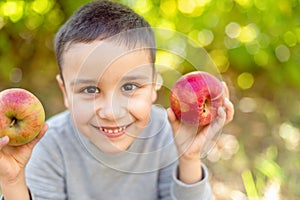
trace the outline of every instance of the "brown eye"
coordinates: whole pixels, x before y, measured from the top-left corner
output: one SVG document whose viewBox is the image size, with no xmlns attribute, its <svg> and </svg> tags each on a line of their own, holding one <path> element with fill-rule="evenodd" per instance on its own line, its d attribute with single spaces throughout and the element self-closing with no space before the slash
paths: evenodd
<svg viewBox="0 0 300 200">
<path fill-rule="evenodd" d="M 126 83 L 128 84 L 124 84 L 122 87 L 122 91 L 130 91 L 135 90 L 138 86 L 134 84 L 130 83 Z"/>
<path fill-rule="evenodd" d="M 93 94 L 101 92 L 100 91 L 98 88 L 93 86 L 88 86 L 90 87 L 86 87 L 83 91 L 84 93 Z"/>
</svg>

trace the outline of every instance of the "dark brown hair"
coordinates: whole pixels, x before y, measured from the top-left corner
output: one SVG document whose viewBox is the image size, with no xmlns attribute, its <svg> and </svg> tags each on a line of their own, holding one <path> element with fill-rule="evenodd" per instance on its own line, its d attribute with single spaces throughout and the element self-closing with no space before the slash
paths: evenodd
<svg viewBox="0 0 300 200">
<path fill-rule="evenodd" d="M 150 48 L 150 56 L 151 62 L 155 63 L 155 40 L 153 31 L 149 23 L 141 16 L 125 5 L 115 2 L 105 0 L 101 0 L 88 3 L 78 9 L 60 29 L 57 33 L 55 39 L 55 51 L 58 64 L 61 76 L 62 79 L 62 71 L 63 53 L 67 48 L 67 47 L 73 43 L 89 43 L 98 40 L 112 40 L 131 49 L 139 47 L 144 48 Z"/>
</svg>

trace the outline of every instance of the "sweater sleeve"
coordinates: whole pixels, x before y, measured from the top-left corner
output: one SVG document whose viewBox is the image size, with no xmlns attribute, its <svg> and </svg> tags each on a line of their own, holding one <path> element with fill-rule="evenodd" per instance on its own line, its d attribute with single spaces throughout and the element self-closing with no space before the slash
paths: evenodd
<svg viewBox="0 0 300 200">
<path fill-rule="evenodd" d="M 208 170 L 205 165 L 202 165 L 203 176 L 202 180 L 194 184 L 186 184 L 179 180 L 177 175 L 178 173 L 178 165 L 177 163 L 173 163 L 173 164 L 165 168 L 160 170 L 159 179 L 158 190 L 159 188 L 159 195 L 158 199 L 163 200 L 211 200 L 212 198 L 212 193 L 208 178 Z"/>
<path fill-rule="evenodd" d="M 173 200 L 200 200 L 198 199 L 205 200 L 211 200 L 212 198 L 212 193 L 210 185 L 208 179 L 208 170 L 205 165 L 202 165 L 203 177 L 203 179 L 197 183 L 193 184 L 186 184 L 182 182 L 178 179 L 178 167 L 173 171 L 173 175 L 172 179 L 173 179 L 171 187 L 171 196 Z"/>
</svg>

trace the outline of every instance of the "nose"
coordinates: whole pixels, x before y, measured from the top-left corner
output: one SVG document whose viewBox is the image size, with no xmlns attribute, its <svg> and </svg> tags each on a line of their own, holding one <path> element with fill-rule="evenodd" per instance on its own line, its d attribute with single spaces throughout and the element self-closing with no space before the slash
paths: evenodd
<svg viewBox="0 0 300 200">
<path fill-rule="evenodd" d="M 100 99 L 98 105 L 99 106 L 95 105 L 97 107 L 96 111 L 98 116 L 102 119 L 112 121 L 116 121 L 121 118 L 123 118 L 126 114 L 126 104 L 125 104 L 123 99 L 113 95 L 109 95 L 105 98 Z"/>
</svg>

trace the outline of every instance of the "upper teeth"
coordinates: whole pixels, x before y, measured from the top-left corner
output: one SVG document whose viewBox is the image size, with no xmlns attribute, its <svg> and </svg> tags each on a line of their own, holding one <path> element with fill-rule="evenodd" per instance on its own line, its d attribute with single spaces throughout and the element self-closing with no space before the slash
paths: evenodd
<svg viewBox="0 0 300 200">
<path fill-rule="evenodd" d="M 106 133 L 118 133 L 125 130 L 126 126 L 118 128 L 108 128 L 110 129 L 106 128 L 102 128 L 102 132 L 103 131 Z"/>
</svg>

